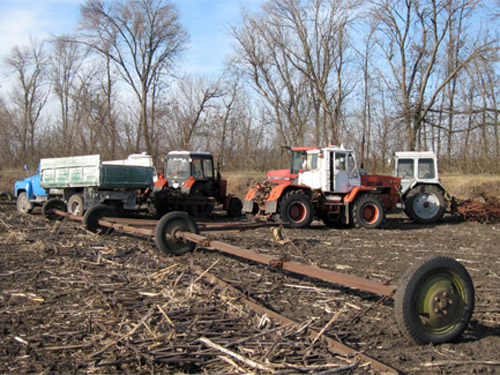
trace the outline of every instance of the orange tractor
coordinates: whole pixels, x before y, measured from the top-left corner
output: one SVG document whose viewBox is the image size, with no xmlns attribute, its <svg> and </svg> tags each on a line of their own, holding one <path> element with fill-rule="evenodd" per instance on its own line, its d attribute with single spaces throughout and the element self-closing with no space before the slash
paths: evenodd
<svg viewBox="0 0 500 375">
<path fill-rule="evenodd" d="M 383 223 L 386 211 L 394 210 L 400 199 L 399 186 L 401 181 L 400 177 L 360 174 L 353 151 L 333 146 L 322 148 L 292 148 L 292 167 L 289 174 L 284 171 L 269 172 L 265 183 L 259 183 L 248 191 L 243 204 L 243 212 L 249 217 L 262 217 L 278 219 L 296 228 L 304 228 L 309 226 L 315 217 L 320 218 L 328 227 L 343 224 L 366 228 L 377 228 Z"/>
</svg>

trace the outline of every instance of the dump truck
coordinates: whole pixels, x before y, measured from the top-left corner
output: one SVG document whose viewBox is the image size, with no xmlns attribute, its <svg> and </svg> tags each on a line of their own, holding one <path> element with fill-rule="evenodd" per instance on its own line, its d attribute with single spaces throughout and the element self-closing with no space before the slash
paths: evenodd
<svg viewBox="0 0 500 375">
<path fill-rule="evenodd" d="M 295 179 L 286 180 L 282 183 L 270 183 L 258 184 L 249 190 L 244 200 L 243 211 L 248 216 L 257 216 L 278 219 L 292 227 L 299 228 L 304 228 L 309 226 L 314 218 L 318 216 L 328 227 L 343 224 L 366 228 L 379 228 L 385 219 L 385 213 L 394 209 L 400 198 L 399 192 L 400 178 L 392 176 L 362 175 L 359 170 L 353 151 L 334 146 L 322 148 L 313 148 L 309 150 L 303 150 L 302 164 Z"/>
<path fill-rule="evenodd" d="M 82 215 L 87 209 L 96 204 L 103 203 L 130 210 L 135 209 L 140 200 L 140 196 L 152 187 L 157 174 L 149 155 L 141 154 L 132 154 L 126 160 L 102 161 L 100 155 L 92 155 L 56 158 L 46 158 L 41 160 L 36 174 L 22 181 L 16 182 L 15 187 L 19 211 L 25 213 L 31 212 L 36 204 L 45 204 L 54 198 L 67 203 L 68 212 L 77 215 Z"/>
</svg>

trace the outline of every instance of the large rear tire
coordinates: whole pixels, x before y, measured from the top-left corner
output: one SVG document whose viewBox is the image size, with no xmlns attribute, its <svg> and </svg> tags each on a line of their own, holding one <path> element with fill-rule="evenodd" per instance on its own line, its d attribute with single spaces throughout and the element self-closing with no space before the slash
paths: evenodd
<svg viewBox="0 0 500 375">
<path fill-rule="evenodd" d="M 394 305 L 397 324 L 405 336 L 412 341 L 419 344 L 425 344 L 429 343 L 438 344 L 455 340 L 467 328 L 474 309 L 474 287 L 470 276 L 464 266 L 452 258 L 441 256 L 432 256 L 423 259 L 416 263 L 403 275 L 397 288 Z"/>
<path fill-rule="evenodd" d="M 405 212 L 411 220 L 417 223 L 428 224 L 434 223 L 440 220 L 444 214 L 445 210 L 445 205 L 444 194 L 438 187 L 430 185 L 420 185 L 409 192 L 405 201 Z"/>
<path fill-rule="evenodd" d="M 305 228 L 309 227 L 313 219 L 313 207 L 308 197 L 302 192 L 298 190 L 294 190 L 285 194 L 285 196 L 280 204 L 280 218 L 284 223 L 288 223 L 291 228 Z"/>
<path fill-rule="evenodd" d="M 385 219 L 385 210 L 383 204 L 377 197 L 372 194 L 364 194 L 357 197 L 354 202 L 351 213 L 352 221 L 352 225 L 357 228 L 374 229 L 380 227 Z"/>
<path fill-rule="evenodd" d="M 34 204 L 31 202 L 29 200 L 26 193 L 22 192 L 18 194 L 17 201 L 17 210 L 22 213 L 27 214 L 31 213 L 32 212 L 34 208 Z"/>
</svg>

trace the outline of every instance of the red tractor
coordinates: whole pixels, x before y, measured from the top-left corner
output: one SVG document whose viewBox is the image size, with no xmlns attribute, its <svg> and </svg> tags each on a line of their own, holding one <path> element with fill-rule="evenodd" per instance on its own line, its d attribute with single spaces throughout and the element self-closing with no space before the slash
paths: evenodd
<svg viewBox="0 0 500 375">
<path fill-rule="evenodd" d="M 222 204 L 222 208 L 227 212 L 229 216 L 235 217 L 241 215 L 242 204 L 240 199 L 231 194 L 227 195 L 227 181 L 222 179 L 219 172 L 215 173 L 213 157 L 211 153 L 206 152 L 172 151 L 167 154 L 163 174 L 154 185 L 155 203 L 156 213 L 160 216 L 167 212 L 178 210 L 186 211 L 194 216 L 203 217 L 209 216 L 216 204 Z"/>
</svg>

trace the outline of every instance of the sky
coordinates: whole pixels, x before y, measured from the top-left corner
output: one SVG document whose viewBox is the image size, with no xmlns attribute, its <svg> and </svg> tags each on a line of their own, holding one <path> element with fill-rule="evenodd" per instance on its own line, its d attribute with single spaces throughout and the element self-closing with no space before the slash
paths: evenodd
<svg viewBox="0 0 500 375">
<path fill-rule="evenodd" d="M 250 10 L 258 10 L 259 6 L 264 0 L 171 0 L 177 7 L 180 13 L 181 21 L 191 35 L 190 42 L 180 67 L 182 72 L 197 74 L 218 74 L 222 70 L 224 60 L 231 52 L 232 41 L 228 33 L 229 25 L 239 23 L 242 6 Z M 0 61 L 4 58 L 15 45 L 28 45 L 31 37 L 40 40 L 56 35 L 71 33 L 77 25 L 79 17 L 79 6 L 85 0 L 0 0 Z"/>
</svg>

